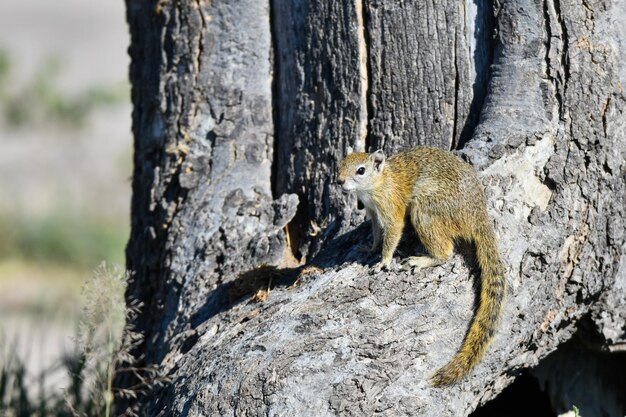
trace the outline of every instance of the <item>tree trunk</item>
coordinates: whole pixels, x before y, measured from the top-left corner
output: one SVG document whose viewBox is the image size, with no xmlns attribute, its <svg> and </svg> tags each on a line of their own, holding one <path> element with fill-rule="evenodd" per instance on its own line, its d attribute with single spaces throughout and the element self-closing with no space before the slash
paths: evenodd
<svg viewBox="0 0 626 417">
<path fill-rule="evenodd" d="M 127 248 L 128 268 L 135 273 L 126 298 L 145 303 L 134 324 L 147 338 L 135 355 L 160 367 L 170 380 L 133 402 L 146 415 L 174 416 L 201 415 L 353 416 L 466 415 L 502 391 L 521 371 L 535 366 L 576 332 L 599 349 L 617 351 L 626 347 L 626 241 L 624 215 L 626 208 L 626 102 L 622 84 L 626 81 L 626 1 L 556 0 L 400 2 L 396 0 L 315 1 L 158 1 L 126 0 L 132 41 L 130 49 L 135 149 L 131 238 Z M 357 252 L 356 244 L 372 236 L 355 199 L 345 199 L 333 184 L 337 165 L 350 146 L 358 150 L 382 148 L 389 153 L 423 143 L 455 151 L 475 166 L 485 186 L 489 211 L 499 238 L 510 287 L 499 331 L 483 362 L 457 386 L 430 388 L 426 378 L 455 354 L 472 318 L 477 275 L 470 256 L 457 255 L 444 266 L 418 272 L 372 272 L 369 261 Z M 542 381 L 555 381 L 551 366 L 538 367 L 535 374 Z M 267 301 L 258 304 L 250 297 L 257 289 L 272 288 Z M 295 261 L 320 268 L 305 276 Z M 409 230 L 402 255 L 414 251 Z M 555 405 L 566 391 L 551 387 Z M 584 417 L 596 414 L 590 405 Z"/>
</svg>

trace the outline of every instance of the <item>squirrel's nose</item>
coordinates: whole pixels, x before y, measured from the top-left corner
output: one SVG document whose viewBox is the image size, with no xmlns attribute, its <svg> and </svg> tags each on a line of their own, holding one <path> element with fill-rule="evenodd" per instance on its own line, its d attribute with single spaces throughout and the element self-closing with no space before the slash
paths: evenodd
<svg viewBox="0 0 626 417">
<path fill-rule="evenodd" d="M 338 183 L 336 184 L 343 185 L 345 183 L 345 179 L 339 178 L 338 178 L 336 182 Z"/>
</svg>

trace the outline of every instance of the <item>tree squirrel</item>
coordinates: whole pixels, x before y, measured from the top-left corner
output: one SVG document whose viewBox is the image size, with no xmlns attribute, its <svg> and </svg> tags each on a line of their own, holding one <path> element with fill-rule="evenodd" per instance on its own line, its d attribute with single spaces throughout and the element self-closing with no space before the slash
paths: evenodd
<svg viewBox="0 0 626 417">
<path fill-rule="evenodd" d="M 440 265 L 451 257 L 455 240 L 464 240 L 475 244 L 477 260 L 481 270 L 480 302 L 462 346 L 453 359 L 431 376 L 431 383 L 436 386 L 452 384 L 462 379 L 483 357 L 498 326 L 504 300 L 506 283 L 503 263 L 499 254 L 496 237 L 489 221 L 483 188 L 473 168 L 450 152 L 430 147 L 417 147 L 386 158 L 382 150 L 369 154 L 360 152 L 350 154 L 340 162 L 337 182 L 345 193 L 354 192 L 365 208 L 373 230 L 373 242 L 369 252 L 376 252 L 382 240 L 382 259 L 377 266 L 377 270 L 388 268 L 400 239 L 407 215 L 430 256 L 413 256 L 405 260 L 405 266 L 421 268 Z"/>
</svg>

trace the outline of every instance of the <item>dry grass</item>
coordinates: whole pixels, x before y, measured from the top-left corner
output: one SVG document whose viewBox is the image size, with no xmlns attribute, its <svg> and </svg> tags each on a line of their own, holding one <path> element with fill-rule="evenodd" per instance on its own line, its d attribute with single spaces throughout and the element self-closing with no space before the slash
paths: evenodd
<svg viewBox="0 0 626 417">
<path fill-rule="evenodd" d="M 133 302 L 129 307 L 125 304 L 124 294 L 130 274 L 120 267 L 110 267 L 101 263 L 83 289 L 83 305 L 78 332 L 73 350 L 62 357 L 51 367 L 34 376 L 28 374 L 23 360 L 17 355 L 18 347 L 0 334 L 0 417 L 68 416 L 109 417 L 116 415 L 135 415 L 134 410 L 114 410 L 113 404 L 117 397 L 134 397 L 166 381 L 156 367 L 140 368 L 136 367 L 137 360 L 129 352 L 144 340 L 142 335 L 134 331 L 132 327 L 127 325 L 139 311 L 142 305 Z M 116 374 L 129 372 L 139 377 L 137 386 L 119 391 L 112 385 Z M 46 379 L 53 373 L 63 369 L 69 382 L 64 390 L 49 389 Z"/>
</svg>

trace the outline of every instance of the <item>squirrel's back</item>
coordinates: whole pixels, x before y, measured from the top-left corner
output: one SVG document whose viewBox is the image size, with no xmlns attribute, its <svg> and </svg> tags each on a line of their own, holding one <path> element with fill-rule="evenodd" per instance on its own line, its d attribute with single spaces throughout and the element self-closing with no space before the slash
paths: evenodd
<svg viewBox="0 0 626 417">
<path fill-rule="evenodd" d="M 459 233 L 463 235 L 454 237 L 471 239 L 475 231 L 476 221 L 487 222 L 486 201 L 482 185 L 473 167 L 452 153 L 441 149 L 432 147 L 420 146 L 394 155 L 388 158 L 388 179 L 397 184 L 397 178 L 407 176 L 406 182 L 411 183 L 410 199 L 415 203 L 435 211 L 438 215 L 455 221 L 456 226 L 460 228 Z"/>
</svg>

